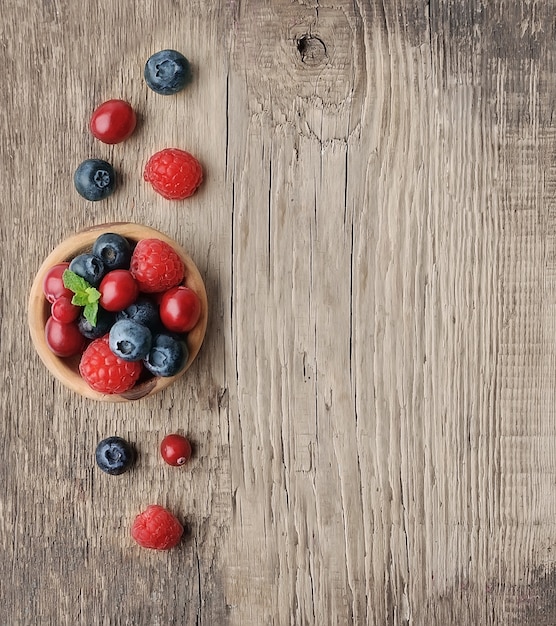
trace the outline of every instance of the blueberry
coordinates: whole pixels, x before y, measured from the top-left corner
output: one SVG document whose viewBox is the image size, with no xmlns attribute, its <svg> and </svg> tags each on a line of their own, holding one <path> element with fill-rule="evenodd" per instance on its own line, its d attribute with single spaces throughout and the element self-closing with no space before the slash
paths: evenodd
<svg viewBox="0 0 556 626">
<path fill-rule="evenodd" d="M 90 253 L 84 253 L 77 256 L 71 261 L 68 269 L 84 279 L 91 286 L 96 287 L 99 285 L 106 272 L 104 263 L 102 259 Z"/>
<path fill-rule="evenodd" d="M 168 334 L 162 333 L 154 336 L 151 349 L 144 360 L 144 365 L 150 372 L 156 376 L 167 377 L 176 375 L 186 364 L 188 357 L 188 350 L 185 342 L 178 337 Z"/>
<path fill-rule="evenodd" d="M 94 339 L 99 338 L 108 333 L 115 321 L 115 314 L 107 311 L 99 306 L 97 314 L 96 325 L 92 326 L 82 313 L 77 321 L 79 330 L 83 336 L 89 339 Z"/>
<path fill-rule="evenodd" d="M 116 314 L 116 320 L 129 319 L 145 325 L 153 332 L 160 328 L 161 322 L 157 305 L 151 300 L 145 297 L 139 297 L 135 302 L 125 309 Z"/>
<path fill-rule="evenodd" d="M 88 200 L 95 201 L 101 200 L 112 194 L 115 189 L 115 173 L 112 166 L 108 162 L 98 159 L 88 159 L 81 163 L 74 173 L 74 182 L 76 189 L 81 196 Z"/>
<path fill-rule="evenodd" d="M 127 239 L 115 233 L 104 233 L 97 238 L 93 245 L 92 253 L 103 260 L 105 266 L 108 272 L 117 269 L 129 269 L 132 252 L 131 247 Z"/>
<path fill-rule="evenodd" d="M 182 54 L 174 50 L 166 49 L 153 54 L 146 63 L 144 70 L 144 78 L 149 88 L 158 94 L 163 95 L 169 95 L 174 94 L 182 90 L 185 86 L 191 82 L 192 78 L 190 63 Z"/>
<path fill-rule="evenodd" d="M 100 441 L 97 446 L 95 453 L 96 461 L 100 469 L 105 472 L 112 475 L 120 475 L 129 469 L 135 461 L 136 457 L 136 453 L 133 447 L 125 440 L 117 436 L 113 436 Z"/>
<path fill-rule="evenodd" d="M 144 325 L 132 320 L 124 319 L 116 322 L 110 330 L 109 337 L 109 343 L 111 351 L 117 356 L 126 361 L 138 361 L 143 359 L 150 351 L 152 342 L 152 335 L 150 330 Z"/>
</svg>

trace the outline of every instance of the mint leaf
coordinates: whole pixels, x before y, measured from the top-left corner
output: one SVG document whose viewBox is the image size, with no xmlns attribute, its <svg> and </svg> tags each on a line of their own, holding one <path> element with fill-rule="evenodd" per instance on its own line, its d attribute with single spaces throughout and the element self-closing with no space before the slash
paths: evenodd
<svg viewBox="0 0 556 626">
<path fill-rule="evenodd" d="M 64 270 L 62 277 L 63 283 L 66 288 L 69 289 L 76 294 L 85 291 L 89 288 L 91 288 L 91 285 L 81 277 L 72 271 L 70 270 Z"/>
<path fill-rule="evenodd" d="M 89 302 L 88 295 L 83 292 L 79 292 L 81 293 L 76 293 L 72 298 L 71 302 L 73 305 L 80 306 L 84 307 L 85 306 L 90 303 Z"/>
<path fill-rule="evenodd" d="M 87 303 L 88 303 L 92 304 L 96 302 L 100 299 L 101 295 L 99 291 L 93 287 L 90 287 L 86 289 L 87 299 Z"/>
<path fill-rule="evenodd" d="M 98 310 L 98 302 L 95 301 L 94 303 L 90 303 L 85 306 L 83 314 L 87 321 L 94 327 L 96 326 Z"/>
<path fill-rule="evenodd" d="M 97 289 L 93 287 L 84 279 L 70 270 L 65 270 L 62 276 L 62 279 L 65 287 L 73 292 L 72 303 L 73 305 L 84 307 L 83 313 L 88 322 L 94 327 L 96 325 L 98 310 L 98 304 L 101 294 Z"/>
</svg>

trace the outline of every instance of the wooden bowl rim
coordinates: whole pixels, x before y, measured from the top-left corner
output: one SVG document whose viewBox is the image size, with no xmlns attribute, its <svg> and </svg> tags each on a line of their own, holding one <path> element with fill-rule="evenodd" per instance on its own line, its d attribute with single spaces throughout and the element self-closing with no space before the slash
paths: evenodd
<svg viewBox="0 0 556 626">
<path fill-rule="evenodd" d="M 41 360 L 54 377 L 67 387 L 80 395 L 97 401 L 110 402 L 127 402 L 151 396 L 170 386 L 187 371 L 197 356 L 203 342 L 208 322 L 208 303 L 204 282 L 196 265 L 184 247 L 165 234 L 149 226 L 130 222 L 115 222 L 97 225 L 81 230 L 62 241 L 44 260 L 34 278 L 30 292 L 28 306 L 28 322 L 32 343 Z M 153 377 L 137 384 L 130 390 L 121 394 L 105 394 L 95 391 L 82 379 L 77 370 L 78 357 L 67 359 L 56 356 L 49 348 L 45 340 L 44 326 L 49 314 L 50 306 L 43 293 L 43 281 L 46 273 L 55 264 L 67 261 L 77 254 L 90 249 L 98 236 L 106 231 L 119 234 L 135 242 L 147 238 L 158 238 L 172 246 L 183 260 L 186 268 L 186 276 L 185 283 L 196 291 L 201 301 L 201 316 L 195 328 L 187 334 L 189 357 L 185 367 L 174 377 Z"/>
</svg>

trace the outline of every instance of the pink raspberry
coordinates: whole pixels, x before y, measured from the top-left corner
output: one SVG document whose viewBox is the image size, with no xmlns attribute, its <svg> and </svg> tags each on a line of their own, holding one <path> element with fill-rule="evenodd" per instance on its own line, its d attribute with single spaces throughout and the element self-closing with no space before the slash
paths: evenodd
<svg viewBox="0 0 556 626">
<path fill-rule="evenodd" d="M 131 273 L 139 285 L 140 291 L 147 293 L 161 293 L 177 285 L 183 280 L 185 273 L 185 267 L 183 261 L 174 249 L 164 241 L 154 238 L 140 240 L 133 253 L 130 266 Z"/>
<path fill-rule="evenodd" d="M 93 389 L 101 393 L 114 394 L 122 393 L 132 388 L 138 379 L 143 369 L 142 362 L 138 361 L 133 362 L 125 361 L 113 353 L 110 349 L 108 335 L 92 341 L 83 353 L 80 361 L 79 370 L 82 377 Z"/>
<path fill-rule="evenodd" d="M 161 506 L 157 505 L 149 505 L 146 509 L 136 517 L 131 530 L 132 537 L 142 547 L 158 550 L 167 550 L 177 545 L 181 538 L 184 530 L 180 522 L 168 511 Z"/>
<path fill-rule="evenodd" d="M 155 153 L 148 161 L 145 167 L 143 176 L 145 181 L 150 182 L 154 189 L 166 199 L 175 200 L 182 200 L 193 195 L 203 180 L 203 171 L 200 162 L 188 152 L 175 148 L 168 148 Z"/>
</svg>

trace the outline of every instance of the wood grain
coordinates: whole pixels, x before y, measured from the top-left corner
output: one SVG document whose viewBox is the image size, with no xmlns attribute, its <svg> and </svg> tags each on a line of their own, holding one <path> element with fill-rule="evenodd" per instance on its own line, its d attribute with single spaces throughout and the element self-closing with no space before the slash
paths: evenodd
<svg viewBox="0 0 556 626">
<path fill-rule="evenodd" d="M 554 8 L 548 1 L 272 0 L 101 2 L 57 0 L 29 3 L 17 0 L 4 7 L 0 30 L 6 88 L 1 92 L 0 197 L 3 415 L 0 432 L 5 462 L 0 465 L 0 624 L 25 624 L 392 625 L 551 625 L 556 623 L 553 544 L 555 533 L 554 320 L 555 238 Z M 24 313 L 33 276 L 48 253 L 67 235 L 94 224 L 121 220 L 147 224 L 171 236 L 188 250 L 204 279 L 211 310 L 204 346 L 183 380 L 154 397 L 109 407 L 77 397 L 52 378 L 32 350 Z M 206 167 L 206 181 L 193 199 L 176 205 L 156 196 L 141 179 L 141 169 L 152 152 L 171 145 L 192 151 Z M 150 502 L 166 505 L 188 525 L 187 537 L 177 550 L 162 554 L 138 549 L 128 535 L 133 517 Z M 188 90 L 172 98 L 158 97 L 143 84 L 142 68 L 150 53 L 173 46 L 191 59 L 196 78 Z M 130 100 L 140 117 L 137 132 L 123 144 L 105 147 L 87 134 L 87 119 L 95 106 L 112 96 Z M 111 161 L 120 174 L 119 190 L 102 204 L 82 201 L 70 182 L 78 162 L 94 155 Z M 101 476 L 92 459 L 97 440 L 112 434 L 128 437 L 140 451 L 136 469 L 120 477 Z M 157 452 L 161 437 L 172 430 L 190 435 L 196 447 L 192 463 L 178 471 L 162 465 Z"/>
</svg>

